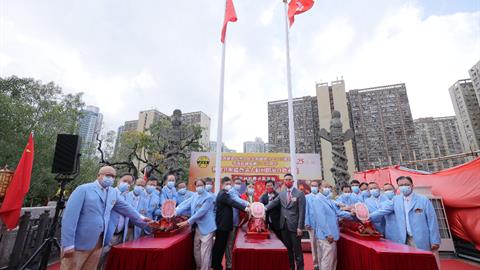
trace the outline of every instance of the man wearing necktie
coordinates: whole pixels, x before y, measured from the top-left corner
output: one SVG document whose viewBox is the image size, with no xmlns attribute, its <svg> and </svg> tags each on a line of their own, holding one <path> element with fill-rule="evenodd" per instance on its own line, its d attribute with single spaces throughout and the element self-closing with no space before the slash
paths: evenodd
<svg viewBox="0 0 480 270">
<path fill-rule="evenodd" d="M 287 248 L 291 270 L 295 269 L 295 263 L 298 270 L 303 270 L 304 266 L 303 255 L 301 245 L 301 237 L 303 233 L 305 221 L 305 212 L 306 202 L 304 193 L 293 187 L 293 176 L 287 173 L 284 177 L 284 183 L 286 187 L 286 190 L 282 191 L 277 198 L 270 202 L 266 207 L 266 212 L 280 205 L 281 205 L 280 225 L 282 232 L 283 241 Z"/>
<path fill-rule="evenodd" d="M 277 237 L 283 242 L 281 234 L 280 219 L 280 214 L 281 208 L 279 204 L 278 206 L 273 208 L 266 212 L 266 220 L 269 226 L 269 229 L 274 232 Z M 267 180 L 265 186 L 266 184 L 266 191 L 260 198 L 260 202 L 266 205 L 271 201 L 278 197 L 279 193 L 275 191 L 275 182 L 272 180 Z"/>
<path fill-rule="evenodd" d="M 66 207 L 63 213 L 61 237 L 62 244 L 61 269 L 96 269 L 104 246 L 108 245 L 111 235 L 106 232 L 108 227 L 112 210 L 117 212 L 122 215 L 137 220 L 139 224 L 143 220 L 144 227 L 147 225 L 146 221 L 151 221 L 139 213 L 128 204 L 111 185 L 112 185 L 116 176 L 116 172 L 114 168 L 106 165 L 99 170 L 96 180 L 90 183 L 84 184 L 77 187 L 70 196 L 67 202 Z"/>
<path fill-rule="evenodd" d="M 413 192 L 413 181 L 411 177 L 407 176 L 401 176 L 396 179 L 397 184 L 402 195 L 394 196 L 391 203 L 386 204 L 382 204 L 381 208 L 369 215 L 370 219 L 375 222 L 382 217 L 393 213 L 395 217 L 398 235 L 393 237 L 395 241 L 404 244 L 424 250 L 433 252 L 437 260 L 439 266 L 439 261 L 438 250 L 441 243 L 436 213 L 430 200 L 425 196 Z"/>
</svg>

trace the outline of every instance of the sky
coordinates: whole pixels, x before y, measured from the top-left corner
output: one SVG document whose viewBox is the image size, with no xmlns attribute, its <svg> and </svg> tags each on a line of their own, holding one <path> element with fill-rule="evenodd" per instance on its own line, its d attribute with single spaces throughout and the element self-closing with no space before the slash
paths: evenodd
<svg viewBox="0 0 480 270">
<path fill-rule="evenodd" d="M 176 107 L 185 112 L 202 111 L 211 117 L 211 141 L 216 139 L 221 56 L 220 32 L 224 14 L 224 0 L 183 1 L 145 0 L 42 0 L 0 0 L 0 76 L 32 77 L 45 82 L 54 81 L 68 93 L 83 92 L 85 104 L 98 106 L 104 115 L 105 130 L 116 130 L 124 121 L 136 119 L 140 110 L 155 109 L 170 115 Z M 469 69 L 480 60 L 480 0 L 388 0 L 317 0 L 310 11 L 297 16 L 290 33 L 290 46 L 293 93 L 294 97 L 315 96 L 315 83 L 344 78 L 347 90 L 399 83 L 406 83 L 413 118 L 455 115 L 447 89 L 457 80 L 467 78 Z M 224 142 L 230 148 L 243 151 L 243 142 L 259 137 L 268 142 L 268 102 L 287 98 L 284 7 L 281 0 L 234 0 L 238 21 L 228 25 L 226 49 L 224 131 Z"/>
</svg>

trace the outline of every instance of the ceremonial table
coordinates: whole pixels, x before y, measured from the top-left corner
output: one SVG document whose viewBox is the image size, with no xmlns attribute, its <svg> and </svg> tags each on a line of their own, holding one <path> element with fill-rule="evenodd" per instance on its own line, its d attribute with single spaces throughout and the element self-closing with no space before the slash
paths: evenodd
<svg viewBox="0 0 480 270">
<path fill-rule="evenodd" d="M 273 232 L 270 233 L 270 239 L 252 239 L 246 238 L 246 233 L 243 229 L 239 229 L 236 238 L 233 250 L 233 269 L 236 270 L 280 270 L 289 270 L 289 263 L 287 250 L 283 243 L 279 240 Z"/>
<path fill-rule="evenodd" d="M 416 269 L 423 270 L 437 270 L 438 268 L 433 253 L 414 248 L 387 240 L 382 239 L 372 241 L 364 240 L 342 233 L 340 239 L 337 244 L 338 252 L 338 270 L 396 270 L 394 269 L 403 270 L 407 269 L 412 270 Z"/>
<path fill-rule="evenodd" d="M 178 234 L 170 237 L 160 238 L 146 237 L 131 241 L 115 246 L 110 250 L 106 268 L 110 270 L 157 269 L 182 270 L 187 270 L 194 269 L 193 242 L 193 238 L 190 230 L 186 229 Z"/>
</svg>

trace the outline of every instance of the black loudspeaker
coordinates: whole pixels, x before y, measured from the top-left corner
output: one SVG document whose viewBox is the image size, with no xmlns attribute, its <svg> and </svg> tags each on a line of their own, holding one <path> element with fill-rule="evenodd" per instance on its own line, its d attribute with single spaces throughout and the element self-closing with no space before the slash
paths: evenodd
<svg viewBox="0 0 480 270">
<path fill-rule="evenodd" d="M 73 174 L 77 173 L 79 163 L 80 139 L 79 135 L 61 134 L 57 134 L 57 140 L 55 150 L 54 158 L 52 168 L 52 173 L 65 174 Z"/>
</svg>

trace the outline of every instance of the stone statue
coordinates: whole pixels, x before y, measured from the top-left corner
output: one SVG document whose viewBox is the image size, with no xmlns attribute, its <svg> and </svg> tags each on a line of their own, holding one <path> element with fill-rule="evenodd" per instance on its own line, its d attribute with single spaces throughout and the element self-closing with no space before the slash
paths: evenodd
<svg viewBox="0 0 480 270">
<path fill-rule="evenodd" d="M 181 150 L 181 137 L 182 129 L 181 130 L 182 122 L 182 113 L 179 109 L 175 109 L 171 121 L 172 126 L 171 131 L 167 136 L 168 143 L 166 148 L 165 157 L 165 164 L 166 170 L 164 176 L 170 174 L 174 174 L 177 180 L 183 178 L 183 171 L 179 165 L 179 157 L 185 154 Z"/>
<path fill-rule="evenodd" d="M 348 160 L 346 154 L 344 143 L 352 139 L 354 135 L 353 131 L 349 129 L 344 133 L 343 131 L 340 112 L 336 111 L 332 111 L 332 118 L 330 122 L 330 132 L 322 128 L 319 133 L 320 137 L 330 142 L 332 146 L 332 153 L 333 167 L 329 170 L 332 172 L 335 183 L 337 190 L 340 190 L 343 185 L 348 184 L 350 177 L 348 170 Z"/>
<path fill-rule="evenodd" d="M 183 179 L 184 175 L 184 171 L 179 164 L 180 158 L 186 158 L 188 154 L 189 149 L 187 148 L 193 143 L 198 142 L 198 139 L 201 138 L 201 133 L 196 132 L 195 127 L 191 125 L 184 125 L 182 121 L 182 112 L 178 109 L 174 110 L 174 111 L 170 121 L 171 123 L 171 127 L 170 132 L 166 132 L 165 137 L 167 144 L 165 154 L 165 158 L 164 162 L 165 168 L 164 176 L 170 174 L 174 174 L 177 180 Z"/>
</svg>

